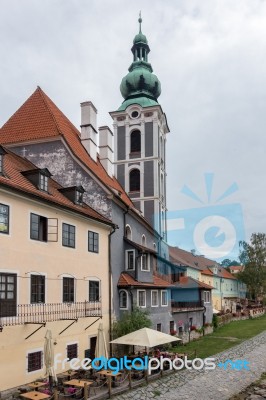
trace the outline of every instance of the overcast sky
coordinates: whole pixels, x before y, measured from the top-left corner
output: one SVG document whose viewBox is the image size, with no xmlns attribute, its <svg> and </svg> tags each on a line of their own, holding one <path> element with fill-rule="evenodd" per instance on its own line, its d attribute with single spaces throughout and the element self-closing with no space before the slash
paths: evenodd
<svg viewBox="0 0 266 400">
<path fill-rule="evenodd" d="M 149 59 L 162 85 L 162 94 L 159 101 L 167 117 L 171 132 L 168 137 L 167 148 L 167 201 L 169 210 L 184 210 L 187 216 L 197 207 L 204 208 L 206 216 L 213 216 L 213 209 L 209 208 L 235 181 L 239 190 L 216 204 L 240 204 L 243 210 L 246 238 L 253 232 L 266 231 L 266 191 L 265 186 L 266 110 L 266 2 L 262 0 L 183 0 L 168 1 L 86 0 L 0 0 L 0 126 L 5 122 L 39 85 L 75 125 L 79 126 L 80 113 L 79 102 L 91 99 L 98 110 L 99 125 L 112 123 L 108 112 L 117 109 L 123 100 L 118 87 L 132 60 L 130 49 L 133 38 L 138 30 L 138 13 L 141 8 L 143 19 L 143 33 L 147 36 L 151 50 Z M 213 174 L 213 191 L 208 200 L 204 179 L 206 173 Z M 196 194 L 202 203 L 182 193 L 182 188 L 186 185 Z M 173 244 L 180 244 L 180 236 L 177 240 L 170 234 Z M 228 219 L 235 218 L 228 214 Z"/>
</svg>

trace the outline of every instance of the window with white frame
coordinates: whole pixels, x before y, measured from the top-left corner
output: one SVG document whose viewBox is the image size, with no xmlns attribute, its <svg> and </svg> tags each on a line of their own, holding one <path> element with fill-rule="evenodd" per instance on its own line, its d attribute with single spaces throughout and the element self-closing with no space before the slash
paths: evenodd
<svg viewBox="0 0 266 400">
<path fill-rule="evenodd" d="M 145 308 L 146 306 L 146 291 L 144 290 L 138 290 L 137 295 L 137 303 L 138 307 Z"/>
<path fill-rule="evenodd" d="M 210 303 L 210 291 L 204 291 L 203 295 L 203 299 L 205 303 Z"/>
<path fill-rule="evenodd" d="M 39 180 L 39 184 L 40 190 L 42 190 L 48 192 L 48 176 L 44 175 L 45 174 L 40 173 Z"/>
<path fill-rule="evenodd" d="M 141 270 L 144 271 L 148 271 L 150 270 L 149 265 L 149 259 L 148 254 L 143 254 L 141 257 Z"/>
<path fill-rule="evenodd" d="M 128 307 L 128 295 L 126 290 L 121 290 L 119 294 L 119 305 L 120 309 L 127 309 Z"/>
<path fill-rule="evenodd" d="M 99 253 L 99 234 L 95 232 L 91 231 L 88 231 L 88 251 L 91 252 L 95 253 Z"/>
<path fill-rule="evenodd" d="M 161 293 L 161 306 L 168 306 L 168 294 L 167 290 L 162 290 Z"/>
<path fill-rule="evenodd" d="M 151 306 L 153 307 L 157 307 L 159 306 L 158 291 L 159 290 L 152 290 L 151 293 Z"/>
<path fill-rule="evenodd" d="M 135 250 L 126 250 L 126 269 L 129 270 L 134 270 L 135 268 Z"/>
</svg>

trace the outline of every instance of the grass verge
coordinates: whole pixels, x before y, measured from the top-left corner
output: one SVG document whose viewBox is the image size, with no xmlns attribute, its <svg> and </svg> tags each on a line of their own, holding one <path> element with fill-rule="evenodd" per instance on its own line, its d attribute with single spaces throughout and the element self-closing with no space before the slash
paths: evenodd
<svg viewBox="0 0 266 400">
<path fill-rule="evenodd" d="M 173 348 L 173 352 L 187 353 L 191 353 L 196 350 L 197 357 L 205 358 L 228 349 L 266 330 L 266 314 L 259 318 L 237 321 L 235 321 L 216 329 L 214 333 L 209 335 L 204 336 L 198 340 L 189 343 L 184 345 L 179 345 Z"/>
</svg>

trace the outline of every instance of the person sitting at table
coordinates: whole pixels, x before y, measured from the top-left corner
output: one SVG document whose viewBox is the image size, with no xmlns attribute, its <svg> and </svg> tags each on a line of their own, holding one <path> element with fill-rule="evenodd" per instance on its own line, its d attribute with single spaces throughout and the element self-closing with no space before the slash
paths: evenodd
<svg viewBox="0 0 266 400">
<path fill-rule="evenodd" d="M 67 393 L 73 396 L 74 396 L 77 390 L 77 389 L 73 387 L 69 387 L 68 389 L 67 387 Z"/>
<path fill-rule="evenodd" d="M 158 349 L 160 348 L 156 348 L 154 352 L 154 357 L 160 358 L 161 354 L 160 350 Z"/>
</svg>

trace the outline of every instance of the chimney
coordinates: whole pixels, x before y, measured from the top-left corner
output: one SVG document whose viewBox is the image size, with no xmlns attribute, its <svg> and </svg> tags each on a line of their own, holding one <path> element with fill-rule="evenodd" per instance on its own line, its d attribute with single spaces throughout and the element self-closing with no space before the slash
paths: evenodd
<svg viewBox="0 0 266 400">
<path fill-rule="evenodd" d="M 93 160 L 97 162 L 97 111 L 92 102 L 88 101 L 81 103 L 81 141 L 84 147 Z"/>
<path fill-rule="evenodd" d="M 113 149 L 114 147 L 113 140 L 114 142 L 113 133 L 109 127 L 105 126 L 101 127 L 99 127 L 99 156 L 102 164 L 109 176 L 113 177 L 114 173 L 114 153 Z"/>
</svg>

